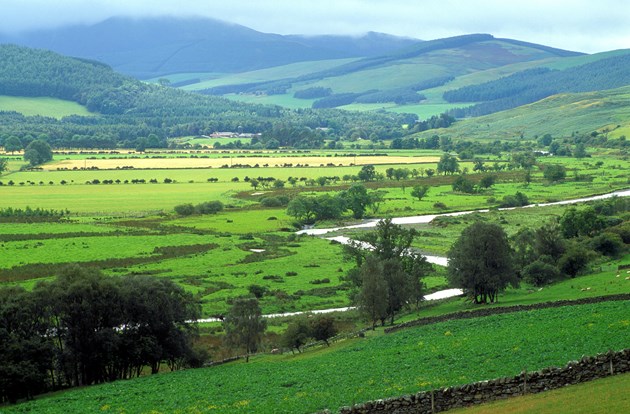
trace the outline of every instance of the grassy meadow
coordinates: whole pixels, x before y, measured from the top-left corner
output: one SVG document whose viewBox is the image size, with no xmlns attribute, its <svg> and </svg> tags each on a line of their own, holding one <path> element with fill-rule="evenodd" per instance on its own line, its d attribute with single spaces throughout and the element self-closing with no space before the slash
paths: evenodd
<svg viewBox="0 0 630 414">
<path fill-rule="evenodd" d="M 75 102 L 62 100 L 61 99 L 46 97 L 26 97 L 0 96 L 0 111 L 14 111 L 22 114 L 26 116 L 42 116 L 56 118 L 60 119 L 66 116 L 74 115 L 87 116 L 91 116 L 95 114 L 89 112 L 85 107 Z"/>
<path fill-rule="evenodd" d="M 568 412 L 576 414 L 605 414 L 613 412 L 624 412 L 630 404 L 630 399 L 626 391 L 630 388 L 630 374 L 626 373 L 612 377 L 605 378 L 542 393 L 529 395 L 501 401 L 494 402 L 464 409 L 460 409 L 449 411 L 453 414 L 490 414 L 500 412 L 518 414 L 554 414 L 562 412 Z"/>
</svg>

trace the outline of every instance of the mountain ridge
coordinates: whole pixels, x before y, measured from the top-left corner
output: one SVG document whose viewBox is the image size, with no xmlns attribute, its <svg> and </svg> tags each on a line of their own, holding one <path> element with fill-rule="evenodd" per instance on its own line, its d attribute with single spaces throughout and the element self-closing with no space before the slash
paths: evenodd
<svg viewBox="0 0 630 414">
<path fill-rule="evenodd" d="M 75 25 L 52 29 L 27 32 L 17 35 L 0 35 L 0 43 L 12 43 L 24 46 L 47 49 L 64 55 L 103 61 L 118 71 L 141 79 L 179 72 L 208 72 L 231 73 L 248 71 L 303 61 L 372 56 L 420 42 L 419 40 L 371 32 L 361 36 L 318 36 L 282 35 L 259 32 L 244 26 L 208 18 L 181 18 L 159 17 L 140 19 L 114 17 L 92 25 Z"/>
</svg>

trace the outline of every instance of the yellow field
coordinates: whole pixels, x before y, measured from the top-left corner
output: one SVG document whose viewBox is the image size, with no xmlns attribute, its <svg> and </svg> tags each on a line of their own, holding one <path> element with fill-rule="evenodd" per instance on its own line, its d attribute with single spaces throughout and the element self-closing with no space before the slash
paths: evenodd
<svg viewBox="0 0 630 414">
<path fill-rule="evenodd" d="M 435 163 L 439 161 L 439 157 L 431 156 L 416 157 L 406 156 L 371 156 L 347 157 L 299 156 L 289 156 L 272 158 L 268 157 L 195 158 L 172 158 L 150 159 L 103 159 L 81 160 L 66 160 L 54 161 L 42 166 L 45 170 L 53 171 L 60 169 L 76 169 L 96 167 L 100 169 L 114 169 L 126 167 L 132 167 L 136 169 L 171 169 L 194 168 L 216 168 L 226 165 L 244 164 L 274 167 L 286 164 L 317 167 L 331 163 L 337 166 L 362 165 L 402 164 Z"/>
</svg>

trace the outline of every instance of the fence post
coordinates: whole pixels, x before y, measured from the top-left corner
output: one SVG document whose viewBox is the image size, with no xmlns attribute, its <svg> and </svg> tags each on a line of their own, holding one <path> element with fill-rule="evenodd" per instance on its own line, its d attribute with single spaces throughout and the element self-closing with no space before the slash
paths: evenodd
<svg viewBox="0 0 630 414">
<path fill-rule="evenodd" d="M 524 378 L 523 389 L 523 394 L 524 396 L 527 392 L 527 371 L 526 367 L 523 371 Z"/>
<path fill-rule="evenodd" d="M 431 396 L 431 413 L 435 414 L 435 406 L 434 395 L 434 391 L 435 390 L 431 389 L 430 398 Z"/>
</svg>

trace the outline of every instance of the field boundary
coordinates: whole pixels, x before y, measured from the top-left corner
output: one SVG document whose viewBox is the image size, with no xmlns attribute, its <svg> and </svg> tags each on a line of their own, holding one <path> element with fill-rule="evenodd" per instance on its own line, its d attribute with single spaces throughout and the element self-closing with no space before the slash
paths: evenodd
<svg viewBox="0 0 630 414">
<path fill-rule="evenodd" d="M 586 298 L 571 300 L 563 300 L 526 305 L 517 305 L 501 307 L 478 309 L 479 310 L 462 311 L 438 316 L 426 317 L 402 323 L 398 325 L 387 328 L 383 331 L 387 334 L 412 327 L 423 326 L 447 321 L 474 318 L 502 314 L 561 307 L 566 306 L 572 306 L 615 301 L 621 301 L 630 300 L 630 293 L 626 294 L 619 294 Z"/>
<path fill-rule="evenodd" d="M 552 367 L 533 372 L 524 371 L 512 377 L 505 377 L 457 386 L 430 390 L 408 395 L 358 404 L 351 407 L 342 407 L 338 412 L 342 414 L 363 414 L 395 412 L 401 414 L 407 413 L 426 414 L 431 414 L 527 394 L 547 391 L 627 372 L 630 372 L 630 349 L 625 349 L 617 352 L 611 351 L 593 356 L 584 356 L 578 361 L 570 361 L 562 368 Z M 332 413 L 327 410 L 323 413 Z"/>
</svg>

